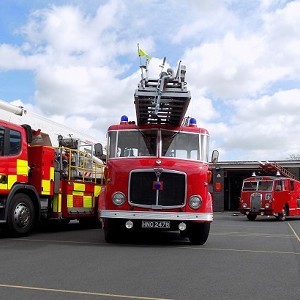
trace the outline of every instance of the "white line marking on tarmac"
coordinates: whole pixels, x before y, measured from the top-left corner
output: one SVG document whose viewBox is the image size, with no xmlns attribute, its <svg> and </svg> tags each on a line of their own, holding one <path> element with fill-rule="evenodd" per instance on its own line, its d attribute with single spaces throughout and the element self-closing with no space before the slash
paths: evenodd
<svg viewBox="0 0 300 300">
<path fill-rule="evenodd" d="M 246 236 L 246 237 L 250 236 L 265 237 L 272 237 L 289 238 L 294 237 L 294 235 L 290 234 L 280 234 L 262 233 L 256 233 L 238 232 L 226 232 L 224 233 L 210 233 L 210 235 L 221 236 L 225 236 L 229 235 L 232 236 L 241 237 Z"/>
<path fill-rule="evenodd" d="M 104 243 L 98 242 L 86 242 L 80 241 L 64 240 L 60 240 L 44 239 L 40 239 L 22 238 L 15 238 L 17 239 L 12 239 L 10 240 L 19 241 L 37 242 L 44 242 L 61 243 L 78 244 L 98 245 L 102 245 L 106 243 L 102 242 Z"/>
<path fill-rule="evenodd" d="M 257 250 L 243 249 L 225 248 L 208 248 L 196 247 L 190 246 L 192 247 L 185 246 L 183 247 L 177 247 L 179 248 L 196 250 L 209 251 L 227 251 L 240 252 L 257 253 L 276 254 L 285 254 L 300 255 L 300 252 L 285 251 L 281 251 L 263 250 Z"/>
<path fill-rule="evenodd" d="M 288 224 L 290 228 L 297 239 L 299 243 L 300 242 L 300 238 L 299 237 L 293 228 L 288 221 Z"/>
<path fill-rule="evenodd" d="M 172 299 L 160 298 L 147 297 L 139 296 L 121 295 L 115 294 L 99 293 L 93 292 L 89 292 L 70 290 L 59 289 L 43 288 L 26 286 L 14 285 L 4 284 L 0 284 L 0 287 L 7 288 L 17 289 L 32 290 L 49 292 L 60 293 L 72 294 L 81 295 L 89 295 L 103 297 L 110 297 L 128 299 L 132 299 L 153 300 L 170 300 Z"/>
</svg>

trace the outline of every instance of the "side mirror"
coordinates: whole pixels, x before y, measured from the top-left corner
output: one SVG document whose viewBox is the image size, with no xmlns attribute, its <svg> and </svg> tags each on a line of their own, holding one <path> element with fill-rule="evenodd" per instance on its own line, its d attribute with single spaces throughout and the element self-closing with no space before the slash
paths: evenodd
<svg viewBox="0 0 300 300">
<path fill-rule="evenodd" d="M 211 158 L 211 162 L 215 164 L 216 163 L 218 162 L 219 155 L 219 151 L 217 150 L 213 150 Z"/>
</svg>

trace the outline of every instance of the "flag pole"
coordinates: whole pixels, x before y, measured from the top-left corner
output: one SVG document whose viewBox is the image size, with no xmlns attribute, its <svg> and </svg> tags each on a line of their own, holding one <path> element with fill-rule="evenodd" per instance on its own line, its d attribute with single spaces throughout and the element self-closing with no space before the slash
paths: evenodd
<svg viewBox="0 0 300 300">
<path fill-rule="evenodd" d="M 138 52 L 140 63 L 141 75 L 142 81 L 144 79 L 143 68 L 145 66 L 142 65 L 142 61 L 140 53 L 139 43 L 137 43 Z"/>
</svg>

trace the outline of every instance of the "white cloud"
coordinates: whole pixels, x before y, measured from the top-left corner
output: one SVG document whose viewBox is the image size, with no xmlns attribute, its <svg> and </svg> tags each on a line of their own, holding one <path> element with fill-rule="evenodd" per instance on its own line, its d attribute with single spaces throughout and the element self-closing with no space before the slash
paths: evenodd
<svg viewBox="0 0 300 300">
<path fill-rule="evenodd" d="M 85 7 L 86 1 L 77 1 L 80 5 L 60 5 L 61 1 L 53 2 L 59 4 L 34 11 L 20 30 L 24 38 L 21 44 L 0 43 L 0 70 L 33 70 L 35 75 L 34 104 L 22 99 L 24 105 L 36 112 L 80 130 L 84 129 L 103 140 L 107 128 L 110 124 L 118 123 L 120 115 L 127 114 L 130 119 L 135 119 L 133 95 L 140 77 L 138 68 L 137 43 L 151 55 L 149 76 L 158 77 L 163 55 L 167 55 L 167 61 L 172 63 L 181 59 L 187 67 L 187 82 L 193 96 L 188 113 L 198 119 L 198 124 L 207 128 L 211 134 L 211 148 L 221 149 L 221 159 L 257 159 L 286 158 L 289 153 L 299 153 L 300 143 L 293 137 L 294 131 L 299 129 L 296 113 L 298 112 L 300 61 L 300 1 L 271 1 L 267 0 L 242 3 L 236 0 L 212 1 L 149 1 L 145 4 L 135 0 L 111 0 L 101 4 L 93 11 Z"/>
<path fill-rule="evenodd" d="M 281 91 L 269 96 L 265 96 L 255 99 L 242 99 L 235 101 L 233 108 L 233 115 L 227 126 L 228 130 L 225 136 L 220 135 L 215 131 L 215 138 L 222 140 L 222 148 L 226 151 L 227 155 L 232 151 L 242 150 L 239 159 L 245 159 L 256 160 L 287 159 L 290 154 L 300 154 L 300 144 L 296 136 L 300 129 L 300 125 L 298 121 L 298 112 L 300 109 L 300 102 L 297 100 L 300 96 L 300 89 L 285 91 Z"/>
</svg>

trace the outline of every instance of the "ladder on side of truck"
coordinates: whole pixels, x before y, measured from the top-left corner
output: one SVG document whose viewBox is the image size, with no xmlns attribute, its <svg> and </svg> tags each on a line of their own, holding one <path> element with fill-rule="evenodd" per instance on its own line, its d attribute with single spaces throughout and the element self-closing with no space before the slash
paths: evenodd
<svg viewBox="0 0 300 300">
<path fill-rule="evenodd" d="M 296 176 L 286 169 L 278 164 L 274 162 L 268 162 L 268 161 L 264 163 L 259 161 L 261 169 L 267 173 L 274 173 L 276 174 L 278 172 L 283 176 L 288 178 L 297 179 Z"/>
<path fill-rule="evenodd" d="M 162 70 L 158 79 L 149 79 L 142 74 L 142 78 L 134 95 L 137 121 L 138 125 L 151 124 L 164 124 L 166 125 L 181 126 L 191 98 L 190 91 L 187 90 L 185 79 L 186 67 L 179 62 L 177 71 L 175 76 L 173 69 L 168 68 L 166 72 L 163 71 L 165 60 L 164 58 Z"/>
</svg>

